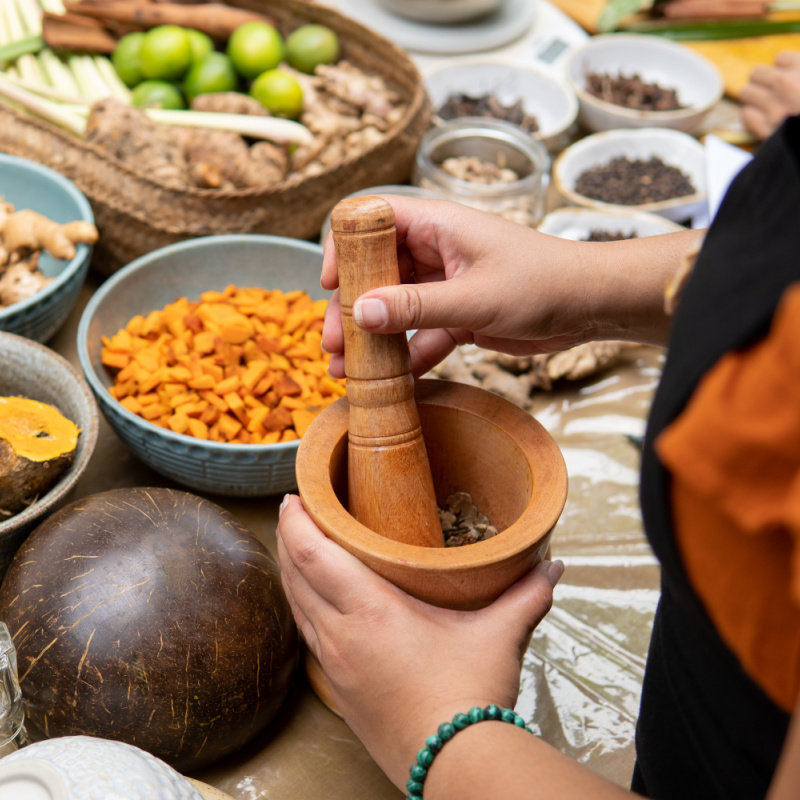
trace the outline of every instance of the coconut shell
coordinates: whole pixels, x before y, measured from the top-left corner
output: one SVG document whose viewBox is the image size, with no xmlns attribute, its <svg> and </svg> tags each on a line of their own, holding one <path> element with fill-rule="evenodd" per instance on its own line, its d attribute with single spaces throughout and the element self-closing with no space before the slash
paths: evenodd
<svg viewBox="0 0 800 800">
<path fill-rule="evenodd" d="M 97 494 L 72 503 L 50 517 L 31 534 L 15 557 L 0 588 L 0 614 L 14 637 L 29 735 L 34 739 L 85 734 L 124 741 L 149 751 L 181 771 L 192 771 L 235 751 L 266 727 L 286 697 L 298 654 L 297 633 L 275 563 L 264 546 L 225 509 L 192 494 L 160 488 L 130 488 Z"/>
</svg>

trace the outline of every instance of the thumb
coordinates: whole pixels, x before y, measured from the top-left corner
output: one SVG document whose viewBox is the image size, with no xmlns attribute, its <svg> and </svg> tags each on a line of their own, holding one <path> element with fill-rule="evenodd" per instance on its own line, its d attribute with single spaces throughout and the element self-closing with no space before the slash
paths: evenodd
<svg viewBox="0 0 800 800">
<path fill-rule="evenodd" d="M 510 587 L 493 603 L 484 610 L 485 615 L 492 620 L 492 624 L 503 624 L 517 629 L 521 639 L 525 639 L 532 632 L 545 616 L 552 606 L 553 598 L 553 590 L 564 572 L 564 562 L 544 560 Z"/>
<path fill-rule="evenodd" d="M 473 331 L 482 326 L 487 315 L 487 305 L 476 292 L 472 291 L 468 282 L 458 278 L 447 281 L 432 282 L 425 284 L 406 284 L 370 290 L 357 299 L 353 306 L 353 319 L 359 327 L 374 333 L 396 333 L 414 329 L 461 328 Z"/>
</svg>

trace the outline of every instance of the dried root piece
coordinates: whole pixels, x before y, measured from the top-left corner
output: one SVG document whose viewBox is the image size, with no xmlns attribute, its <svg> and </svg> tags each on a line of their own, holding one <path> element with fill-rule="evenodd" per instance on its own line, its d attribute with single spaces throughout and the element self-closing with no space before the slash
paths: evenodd
<svg viewBox="0 0 800 800">
<path fill-rule="evenodd" d="M 270 116 L 269 112 L 258 101 L 251 97 L 238 92 L 217 92 L 219 93 L 201 94 L 194 98 L 190 104 L 192 110 L 219 113 L 226 113 L 247 114 L 257 116 Z"/>
<path fill-rule="evenodd" d="M 193 130 L 186 132 L 184 140 L 184 153 L 196 185 L 212 188 L 237 188 L 272 185 L 285 179 L 289 160 L 284 149 L 268 142 L 260 142 L 249 147 L 243 138 L 237 134 L 223 131 Z"/>
<path fill-rule="evenodd" d="M 119 160 L 165 184 L 181 187 L 190 185 L 189 173 L 180 138 L 172 128 L 152 122 L 142 111 L 110 98 L 93 104 L 87 123 L 86 136 L 88 141 L 98 145 Z"/>
<path fill-rule="evenodd" d="M 324 89 L 330 94 L 358 108 L 363 112 L 381 117 L 385 117 L 399 101 L 398 95 L 390 90 L 380 76 L 366 74 L 347 61 L 341 61 L 336 64 L 318 66 L 314 72 L 322 79 Z"/>
<path fill-rule="evenodd" d="M 627 344 L 610 340 L 583 344 L 558 353 L 532 356 L 532 368 L 529 375 L 531 387 L 549 390 L 555 381 L 563 379 L 568 380 L 578 380 L 593 374 L 613 361 Z"/>
<path fill-rule="evenodd" d="M 32 271 L 27 263 L 19 262 L 8 267 L 0 278 L 0 306 L 9 306 L 33 296 L 54 280 L 47 278 L 37 270 Z"/>
<path fill-rule="evenodd" d="M 6 516 L 20 512 L 50 489 L 56 481 L 72 462 L 80 432 L 79 428 L 52 406 L 30 399 L 18 397 L 1 397 L 0 402 L 0 513 Z"/>
<path fill-rule="evenodd" d="M 476 508 L 469 493 L 465 492 L 457 492 L 448 496 L 443 507 L 439 509 L 439 516 L 445 540 L 445 547 L 455 547 L 470 544 L 490 538 L 498 533 L 497 529 L 491 525 L 487 517 Z"/>
<path fill-rule="evenodd" d="M 44 249 L 56 259 L 70 260 L 75 257 L 77 243 L 95 244 L 98 234 L 95 225 L 85 221 L 77 221 L 64 224 L 59 224 L 32 210 L 26 209 L 7 214 L 0 224 L 0 235 L 3 247 L 9 258 L 16 253 L 21 259 Z"/>
</svg>

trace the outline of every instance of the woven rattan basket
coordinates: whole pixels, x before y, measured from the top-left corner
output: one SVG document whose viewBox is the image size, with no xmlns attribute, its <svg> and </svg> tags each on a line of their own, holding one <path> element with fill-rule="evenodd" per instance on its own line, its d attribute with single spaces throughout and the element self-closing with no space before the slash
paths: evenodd
<svg viewBox="0 0 800 800">
<path fill-rule="evenodd" d="M 309 22 L 327 25 L 339 35 L 343 57 L 366 71 L 380 75 L 407 103 L 406 113 L 381 142 L 358 155 L 329 168 L 319 174 L 261 189 L 253 188 L 229 191 L 176 188 L 161 184 L 130 165 L 126 165 L 94 146 L 45 122 L 0 105 L 0 150 L 44 163 L 72 180 L 90 200 L 101 235 L 93 257 L 93 267 L 107 276 L 135 258 L 167 244 L 199 236 L 227 233 L 263 233 L 303 239 L 315 238 L 332 206 L 346 195 L 368 186 L 402 183 L 409 178 L 418 143 L 430 124 L 431 106 L 418 71 L 408 55 L 397 46 L 336 11 L 297 0 L 232 0 L 229 4 L 268 14 L 284 32 Z"/>
</svg>

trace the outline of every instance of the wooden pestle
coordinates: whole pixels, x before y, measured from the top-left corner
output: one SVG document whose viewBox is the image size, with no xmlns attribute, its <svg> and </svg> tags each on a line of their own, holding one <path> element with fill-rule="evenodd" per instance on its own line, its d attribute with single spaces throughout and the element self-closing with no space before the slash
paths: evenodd
<svg viewBox="0 0 800 800">
<path fill-rule="evenodd" d="M 414 398 L 414 383 L 406 334 L 373 334 L 360 329 L 353 320 L 352 307 L 356 299 L 370 289 L 399 283 L 394 212 L 385 200 L 374 195 L 343 200 L 332 210 L 331 225 L 337 255 L 349 410 L 348 437 L 348 497 L 350 514 L 366 527 L 386 537 L 403 543 L 431 547 L 444 547 L 444 541 L 430 467 Z"/>
</svg>

